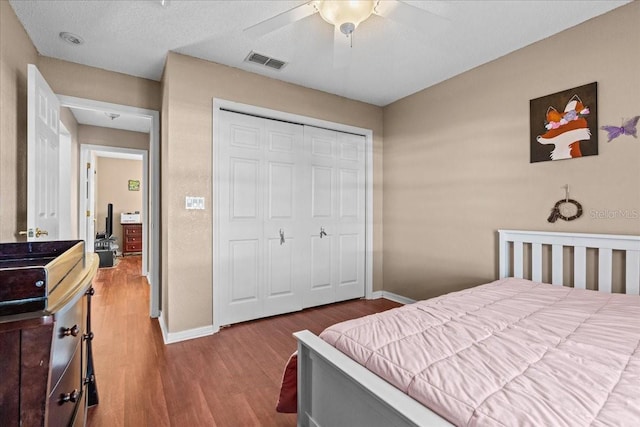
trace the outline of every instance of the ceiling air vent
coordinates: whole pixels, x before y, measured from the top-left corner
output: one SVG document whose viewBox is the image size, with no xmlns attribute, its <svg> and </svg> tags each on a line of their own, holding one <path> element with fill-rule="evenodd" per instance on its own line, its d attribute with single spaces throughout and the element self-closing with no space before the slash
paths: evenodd
<svg viewBox="0 0 640 427">
<path fill-rule="evenodd" d="M 246 58 L 244 62 L 250 62 L 258 64 L 274 69 L 279 70 L 283 68 L 286 64 L 286 62 L 273 58 L 257 53 L 252 51 Z"/>
</svg>

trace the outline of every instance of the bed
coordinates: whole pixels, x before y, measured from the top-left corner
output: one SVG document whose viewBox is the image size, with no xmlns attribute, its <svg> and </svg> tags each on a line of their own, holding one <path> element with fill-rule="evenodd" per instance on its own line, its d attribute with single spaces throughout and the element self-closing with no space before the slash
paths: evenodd
<svg viewBox="0 0 640 427">
<path fill-rule="evenodd" d="M 335 325 L 324 331 L 321 338 L 307 331 L 295 332 L 298 343 L 298 426 L 356 426 L 539 425 L 640 425 L 640 271 L 640 237 L 607 235 L 500 230 L 498 234 L 499 254 L 499 280 L 476 288 L 418 303 L 428 305 L 422 308 L 406 306 L 384 313 Z M 494 338 L 481 337 L 485 330 L 493 329 L 515 331 L 515 335 L 501 334 L 517 346 L 503 347 L 495 354 L 503 354 L 493 364 L 473 359 L 477 355 L 464 353 L 470 369 L 454 381 L 462 396 L 449 393 L 449 371 L 431 370 L 427 376 L 437 381 L 416 387 L 431 367 L 429 354 L 444 351 L 436 348 L 409 367 L 383 364 L 394 353 L 402 353 L 393 340 L 384 346 L 375 338 L 369 338 L 358 329 L 366 323 L 377 325 L 377 316 L 398 317 L 396 310 L 407 313 L 410 323 L 415 310 L 433 313 L 431 321 L 438 323 L 438 316 L 456 317 L 440 298 L 454 298 L 466 312 L 474 311 L 470 306 L 482 307 L 477 298 L 489 298 L 504 319 L 488 321 L 495 323 L 513 317 L 516 323 L 505 326 L 475 324 L 468 330 L 446 334 L 464 340 L 470 335 L 478 335 L 483 346 Z M 385 380 L 348 356 L 343 351 L 384 376 L 390 371 L 413 372 L 412 377 Z M 411 396 L 403 392 L 412 389 L 431 389 L 431 397 Z M 564 307 L 567 318 L 549 310 L 553 306 Z M 597 277 L 597 292 L 585 289 L 591 286 L 591 276 Z M 516 391 L 510 395 L 495 383 L 506 384 Z M 444 344 L 468 351 L 465 342 Z M 553 339 L 542 335 L 543 329 L 552 330 Z M 577 389 L 577 377 L 583 377 L 583 389 Z M 621 281 L 625 294 L 612 294 L 612 290 L 620 290 Z M 367 351 L 385 348 L 373 357 Z M 583 365 L 592 366 L 593 373 L 585 373 Z M 458 355 L 453 367 L 462 369 Z M 517 360 L 529 360 L 530 364 L 518 365 Z M 491 378 L 486 371 L 496 371 L 497 377 Z M 363 335 L 364 345 L 353 338 Z M 439 360 L 449 360 L 449 354 L 443 354 Z M 579 348 L 566 346 L 577 341 Z M 627 320 L 612 328 L 620 318 Z M 588 347 L 595 352 L 581 354 Z M 537 414 L 541 407 L 549 412 Z M 541 303 L 539 292 L 547 299 Z M 514 295 L 518 303 L 508 300 Z M 546 398 L 536 401 L 537 394 Z"/>
</svg>

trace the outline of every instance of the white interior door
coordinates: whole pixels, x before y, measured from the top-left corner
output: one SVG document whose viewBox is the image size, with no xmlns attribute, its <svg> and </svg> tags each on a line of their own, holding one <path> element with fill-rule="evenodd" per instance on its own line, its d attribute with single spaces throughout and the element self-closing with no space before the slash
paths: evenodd
<svg viewBox="0 0 640 427">
<path fill-rule="evenodd" d="M 28 110 L 27 159 L 27 228 L 26 233 L 28 241 L 55 240 L 59 238 L 60 206 L 59 197 L 60 187 L 59 164 L 60 159 L 59 124 L 59 113 L 60 107 L 58 99 L 40 73 L 35 65 L 28 64 Z"/>
<path fill-rule="evenodd" d="M 229 112 L 222 112 L 220 118 L 220 136 L 223 143 L 220 148 L 219 176 L 221 180 L 218 212 L 220 219 L 219 239 L 222 310 L 220 321 L 222 325 L 229 324 L 301 309 L 300 283 L 303 271 L 301 225 L 302 208 L 297 201 L 301 195 L 300 166 L 295 161 L 302 144 L 302 126 L 268 120 Z"/>
<path fill-rule="evenodd" d="M 87 152 L 88 160 L 82 165 L 86 175 L 86 187 L 84 191 L 85 202 L 86 210 L 84 214 L 86 227 L 86 239 L 87 245 L 90 251 L 94 251 L 96 230 L 96 211 L 95 202 L 97 189 L 95 183 L 95 167 L 97 160 L 97 158 L 94 152 Z"/>
<path fill-rule="evenodd" d="M 88 150 L 82 145 L 80 151 L 79 177 L 78 181 L 79 185 L 78 213 L 79 223 L 79 238 L 85 240 L 85 248 L 87 252 L 94 252 L 96 220 L 95 217 L 95 173 L 96 155 L 92 150 Z"/>
<path fill-rule="evenodd" d="M 307 169 L 309 186 L 305 192 L 310 197 L 310 208 L 305 219 L 308 224 L 307 231 L 308 246 L 310 254 L 310 276 L 305 285 L 303 306 L 308 307 L 360 297 L 364 297 L 365 223 L 365 178 L 364 137 L 329 130 L 305 126 L 305 148 L 310 163 Z"/>
</svg>

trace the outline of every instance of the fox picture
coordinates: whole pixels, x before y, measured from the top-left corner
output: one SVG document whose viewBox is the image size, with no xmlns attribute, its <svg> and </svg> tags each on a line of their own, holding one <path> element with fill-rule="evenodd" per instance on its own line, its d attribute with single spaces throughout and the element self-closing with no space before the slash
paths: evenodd
<svg viewBox="0 0 640 427">
<path fill-rule="evenodd" d="M 568 159 L 597 154 L 597 132 L 592 132 L 592 127 L 598 127 L 593 118 L 595 113 L 589 104 L 583 101 L 580 93 L 589 93 L 581 87 L 531 101 L 532 112 L 531 135 L 532 133 L 531 162 Z M 543 111 L 543 116 L 534 117 L 533 110 L 534 106 L 538 111 Z M 555 109 L 558 105 L 561 110 Z M 595 126 L 590 126 L 593 121 Z M 586 86 L 597 85 L 595 83 Z M 592 91 L 595 93 L 595 86 Z"/>
<path fill-rule="evenodd" d="M 544 145 L 553 144 L 554 148 L 550 156 L 552 160 L 566 159 L 583 156 L 580 149 L 580 141 L 589 140 L 591 135 L 585 116 L 589 114 L 589 109 L 584 107 L 578 96 L 574 95 L 566 106 L 563 113 L 560 113 L 552 107 L 549 107 L 546 114 L 547 119 L 545 127 L 547 130 L 544 134 L 537 136 L 537 141 Z"/>
</svg>

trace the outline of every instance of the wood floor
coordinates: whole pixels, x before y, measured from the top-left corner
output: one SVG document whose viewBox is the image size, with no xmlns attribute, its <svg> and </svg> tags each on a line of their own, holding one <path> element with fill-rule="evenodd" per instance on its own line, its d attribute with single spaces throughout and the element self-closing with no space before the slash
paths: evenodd
<svg viewBox="0 0 640 427">
<path fill-rule="evenodd" d="M 296 426 L 296 414 L 278 414 L 275 409 L 284 363 L 297 346 L 291 333 L 306 328 L 317 334 L 333 323 L 389 309 L 399 305 L 384 299 L 351 301 L 226 327 L 216 335 L 164 346 L 158 320 L 149 318 L 149 288 L 145 278 L 140 276 L 141 257 L 125 257 L 113 268 L 99 270 L 94 281 L 95 295 L 92 301 L 92 325 L 95 335 L 93 346 L 96 378 L 100 403 L 89 409 L 88 427 L 145 426 Z"/>
</svg>

